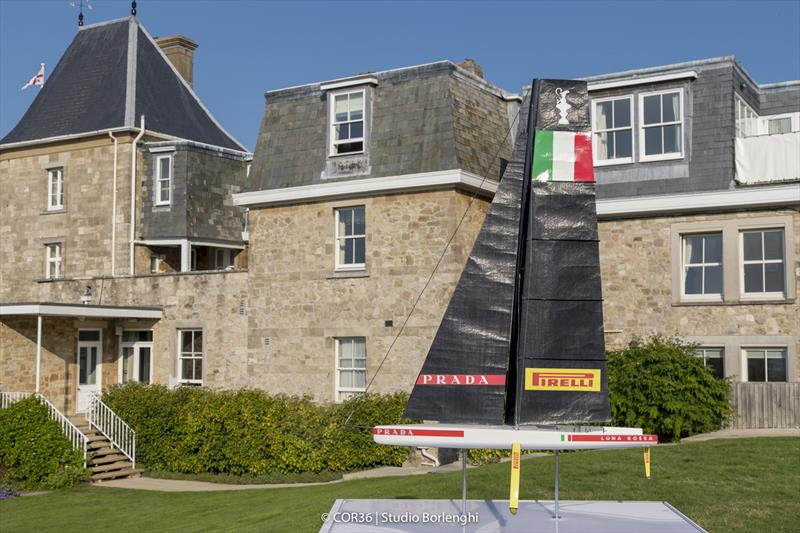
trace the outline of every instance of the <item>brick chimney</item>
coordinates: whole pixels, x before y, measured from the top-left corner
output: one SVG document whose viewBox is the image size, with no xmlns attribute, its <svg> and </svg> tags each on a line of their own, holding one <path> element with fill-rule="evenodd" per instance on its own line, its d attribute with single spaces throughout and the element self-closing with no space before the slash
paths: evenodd
<svg viewBox="0 0 800 533">
<path fill-rule="evenodd" d="M 468 58 L 458 65 L 458 66 L 480 78 L 484 80 L 484 72 L 481 66 L 475 61 L 472 59 Z"/>
<path fill-rule="evenodd" d="M 155 39 L 156 42 L 179 73 L 190 86 L 193 85 L 193 61 L 194 51 L 199 45 L 187 37 L 180 35 L 172 35 L 174 36 L 160 37 Z"/>
</svg>

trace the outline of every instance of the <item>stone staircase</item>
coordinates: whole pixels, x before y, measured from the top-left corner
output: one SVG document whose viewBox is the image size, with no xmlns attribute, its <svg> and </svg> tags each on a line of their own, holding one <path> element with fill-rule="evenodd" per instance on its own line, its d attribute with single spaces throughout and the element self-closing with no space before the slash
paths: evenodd
<svg viewBox="0 0 800 533">
<path fill-rule="evenodd" d="M 94 428 L 81 414 L 67 417 L 88 439 L 88 451 L 87 466 L 92 472 L 91 481 L 102 481 L 106 480 L 141 476 L 142 470 L 133 468 L 131 460 L 109 441 L 107 437 Z"/>
</svg>

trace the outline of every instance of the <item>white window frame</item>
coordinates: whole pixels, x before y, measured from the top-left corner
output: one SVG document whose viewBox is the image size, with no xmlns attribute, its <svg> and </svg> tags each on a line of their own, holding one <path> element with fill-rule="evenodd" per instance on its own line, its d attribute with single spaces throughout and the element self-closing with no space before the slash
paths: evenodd
<svg viewBox="0 0 800 533">
<path fill-rule="evenodd" d="M 61 279 L 63 270 L 62 268 L 63 262 L 63 247 L 62 242 L 49 242 L 45 244 L 45 279 Z M 50 269 L 51 264 L 55 264 L 55 274 L 51 276 Z M 51 250 L 57 252 L 51 255 Z"/>
<path fill-rule="evenodd" d="M 150 273 L 160 273 L 160 267 L 162 260 L 162 256 L 158 254 L 150 254 Z"/>
<path fill-rule="evenodd" d="M 724 233 L 720 230 L 718 231 L 690 232 L 680 234 L 681 281 L 681 300 L 686 301 L 723 301 L 724 297 L 724 279 L 725 275 L 724 256 Z M 686 263 L 687 259 L 685 256 L 685 238 L 690 237 L 705 236 L 719 234 L 722 247 L 721 253 L 722 255 L 720 263 L 711 263 L 705 262 L 705 247 L 703 250 L 703 263 Z M 718 293 L 685 294 L 686 281 L 686 277 L 689 267 L 703 267 L 702 285 L 704 289 L 704 273 L 706 267 L 713 267 L 718 266 L 722 267 L 721 291 Z M 703 247 L 706 245 L 704 241 Z"/>
<path fill-rule="evenodd" d="M 47 210 L 49 211 L 64 210 L 64 176 L 63 167 L 57 167 L 48 169 L 47 202 Z"/>
<path fill-rule="evenodd" d="M 670 89 L 643 93 L 638 94 L 638 120 L 637 124 L 638 132 L 639 158 L 639 162 L 649 162 L 682 159 L 685 157 L 685 144 L 684 140 L 686 133 L 685 129 L 684 108 L 684 93 L 683 88 L 674 88 Z M 644 124 L 644 98 L 650 96 L 655 96 L 674 93 L 678 92 L 679 98 L 679 112 L 680 120 L 647 125 Z M 655 127 L 663 127 L 670 125 L 680 125 L 680 152 L 675 153 L 647 155 L 645 153 L 645 129 Z M 663 147 L 663 135 L 662 137 L 662 149 Z"/>
<path fill-rule="evenodd" d="M 215 270 L 223 270 L 233 264 L 232 262 L 231 251 L 230 249 L 222 248 L 216 248 L 214 254 Z M 220 266 L 220 258 L 222 258 L 222 266 Z"/>
<path fill-rule="evenodd" d="M 119 334 L 118 338 L 119 342 L 118 366 L 118 383 L 123 383 L 123 377 L 124 364 L 123 349 L 126 347 L 150 347 L 150 362 L 149 369 L 148 384 L 153 384 L 154 360 L 154 353 L 153 348 L 154 344 L 154 340 L 148 341 L 137 341 L 131 342 L 122 340 L 123 336 Z M 149 328 L 124 327 L 123 332 L 140 331 L 148 331 L 152 332 L 152 339 L 156 338 L 153 330 Z M 135 365 L 138 373 L 138 358 Z M 139 376 L 138 382 L 141 382 L 141 376 Z"/>
<path fill-rule="evenodd" d="M 789 270 L 789 266 L 787 261 L 786 238 L 786 229 L 783 225 L 774 227 L 757 227 L 753 228 L 745 227 L 739 229 L 738 241 L 739 275 L 739 282 L 740 296 L 741 300 L 782 300 L 786 298 L 787 292 Z M 784 267 L 783 292 L 745 292 L 745 264 L 759 264 L 764 265 L 782 263 Z M 744 260 L 744 246 L 743 239 L 744 233 L 761 232 L 766 232 L 768 231 L 783 231 L 783 237 L 781 243 L 783 256 L 781 260 L 763 258 L 759 260 Z M 762 258 L 764 255 L 763 244 L 764 240 L 762 235 Z M 764 278 L 764 288 L 766 288 Z"/>
<path fill-rule="evenodd" d="M 178 384 L 203 385 L 203 376 L 206 372 L 205 357 L 207 341 L 204 328 L 198 327 L 190 328 L 181 328 L 177 330 L 178 380 Z M 202 349 L 199 353 L 193 350 L 189 352 L 183 352 L 182 347 L 182 337 L 184 332 L 197 332 L 201 332 L 203 337 L 202 344 Z M 183 368 L 182 362 L 185 360 L 190 360 L 194 361 L 199 359 L 203 362 L 200 379 L 184 379 L 182 372 Z M 194 338 L 191 346 L 194 348 Z M 183 354 L 191 354 L 188 357 Z"/>
<path fill-rule="evenodd" d="M 634 162 L 634 154 L 636 154 L 637 142 L 635 131 L 634 96 L 632 95 L 626 95 L 592 99 L 591 104 L 591 117 L 593 146 L 594 166 L 604 166 L 624 164 L 629 164 Z M 596 130 L 596 104 L 625 99 L 629 100 L 630 112 L 630 127 L 617 127 L 601 130 Z M 597 145 L 597 137 L 599 133 L 621 131 L 626 130 L 631 129 L 631 156 L 627 158 L 599 159 Z M 612 105 L 612 123 L 613 121 L 613 103 Z"/>
<path fill-rule="evenodd" d="M 703 345 L 697 347 L 694 356 L 702 360 L 705 367 L 707 367 L 707 361 L 709 358 L 706 352 L 708 350 L 720 350 L 720 358 L 722 362 L 722 377 L 724 378 L 726 374 L 725 355 L 725 345 Z M 699 351 L 702 350 L 702 354 L 698 354 L 697 351 Z"/>
<path fill-rule="evenodd" d="M 172 193 L 172 179 L 174 171 L 173 166 L 174 161 L 172 154 L 162 155 L 156 157 L 156 176 L 154 206 L 163 206 L 171 204 Z M 161 174 L 162 165 L 161 161 L 165 159 L 169 160 L 169 178 L 164 179 Z M 166 184 L 167 200 L 162 200 L 162 190 L 164 190 L 165 182 Z"/>
<path fill-rule="evenodd" d="M 328 157 L 342 157 L 363 154 L 366 152 L 366 140 L 368 135 L 367 128 L 367 111 L 368 105 L 366 88 L 356 89 L 349 88 L 341 90 L 328 92 L 328 97 L 327 101 L 328 109 L 329 138 L 328 153 Z M 345 141 L 337 142 L 335 139 L 335 129 L 337 124 L 350 123 L 359 121 L 350 121 L 336 122 L 335 117 L 335 97 L 345 94 L 354 94 L 361 93 L 363 105 L 362 116 L 362 137 L 358 138 L 352 138 Z M 335 148 L 337 144 L 345 144 L 362 141 L 362 150 L 349 152 L 341 154 L 336 153 Z"/>
<path fill-rule="evenodd" d="M 334 338 L 334 358 L 335 378 L 334 399 L 336 403 L 340 403 L 346 400 L 341 394 L 362 394 L 366 392 L 366 387 L 368 375 L 367 363 L 368 359 L 367 348 L 367 338 L 362 336 L 344 336 Z M 365 387 L 344 387 L 340 386 L 340 371 L 347 370 L 345 371 L 362 370 L 354 366 L 346 368 L 340 366 L 339 362 L 340 358 L 341 342 L 345 340 L 352 340 L 354 339 L 361 339 L 364 344 L 364 355 L 365 367 L 363 370 L 365 374 Z"/>
<path fill-rule="evenodd" d="M 748 344 L 740 346 L 740 353 L 741 359 L 740 363 L 741 371 L 741 378 L 743 382 L 750 382 L 749 375 L 747 350 L 761 350 L 765 352 L 768 350 L 783 350 L 783 357 L 786 367 L 786 381 L 769 381 L 767 369 L 765 366 L 765 380 L 751 383 L 785 383 L 791 381 L 791 376 L 789 372 L 789 350 L 787 345 L 783 344 L 760 344 L 754 345 Z M 766 359 L 766 352 L 764 356 Z"/>
<path fill-rule="evenodd" d="M 755 111 L 740 95 L 735 93 L 735 108 L 734 112 L 735 126 L 735 136 L 738 138 L 743 138 L 759 134 L 758 133 L 761 128 L 759 116 Z M 753 116 L 742 118 L 738 118 L 740 107 L 749 112 Z M 740 119 L 746 127 L 740 129 Z M 753 131 L 747 131 L 748 127 Z M 753 121 L 748 123 L 747 121 Z"/>
<path fill-rule="evenodd" d="M 362 271 L 366 269 L 366 205 L 354 205 L 352 206 L 345 206 L 334 208 L 334 245 L 335 267 L 335 271 Z M 364 210 L 364 234 L 344 236 L 339 236 L 339 215 L 340 211 L 349 209 L 354 210 L 360 208 Z M 365 255 L 363 263 L 348 263 L 340 264 L 339 259 L 339 241 L 348 239 L 363 239 L 365 247 Z"/>
<path fill-rule="evenodd" d="M 795 132 L 800 131 L 800 112 L 795 112 L 793 113 L 784 113 L 772 115 L 766 115 L 758 117 L 758 133 L 761 135 L 769 135 L 769 122 L 773 120 L 790 118 L 790 131 Z"/>
</svg>

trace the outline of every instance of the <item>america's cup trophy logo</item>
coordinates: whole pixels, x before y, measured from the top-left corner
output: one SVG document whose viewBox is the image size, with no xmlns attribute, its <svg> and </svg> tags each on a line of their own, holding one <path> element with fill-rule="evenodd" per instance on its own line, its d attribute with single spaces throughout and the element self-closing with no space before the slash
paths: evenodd
<svg viewBox="0 0 800 533">
<path fill-rule="evenodd" d="M 560 116 L 558 123 L 560 125 L 565 125 L 570 124 L 566 117 L 567 115 L 567 111 L 572 107 L 566 100 L 566 96 L 571 91 L 567 90 L 565 91 L 560 88 L 556 88 L 555 93 L 557 98 L 557 102 L 556 107 L 558 109 Z"/>
</svg>

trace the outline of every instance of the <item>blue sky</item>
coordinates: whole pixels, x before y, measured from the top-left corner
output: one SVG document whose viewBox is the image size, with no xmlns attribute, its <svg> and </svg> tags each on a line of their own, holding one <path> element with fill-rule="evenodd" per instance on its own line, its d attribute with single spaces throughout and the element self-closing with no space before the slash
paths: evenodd
<svg viewBox="0 0 800 533">
<path fill-rule="evenodd" d="M 195 90 L 217 119 L 248 148 L 254 149 L 266 90 L 444 59 L 460 61 L 469 56 L 481 64 L 489 81 L 514 92 L 534 77 L 577 77 L 724 55 L 735 55 L 759 83 L 800 79 L 800 0 L 777 2 L 372 2 L 271 2 L 256 0 L 138 0 L 139 16 L 153 36 L 181 33 L 199 42 L 195 63 Z M 0 137 L 18 122 L 39 89 L 19 90 L 44 61 L 50 72 L 76 33 L 77 11 L 68 0 L 0 0 Z M 85 12 L 87 24 L 127 16 L 131 5 L 128 1 L 93 0 L 93 10 Z"/>
</svg>

